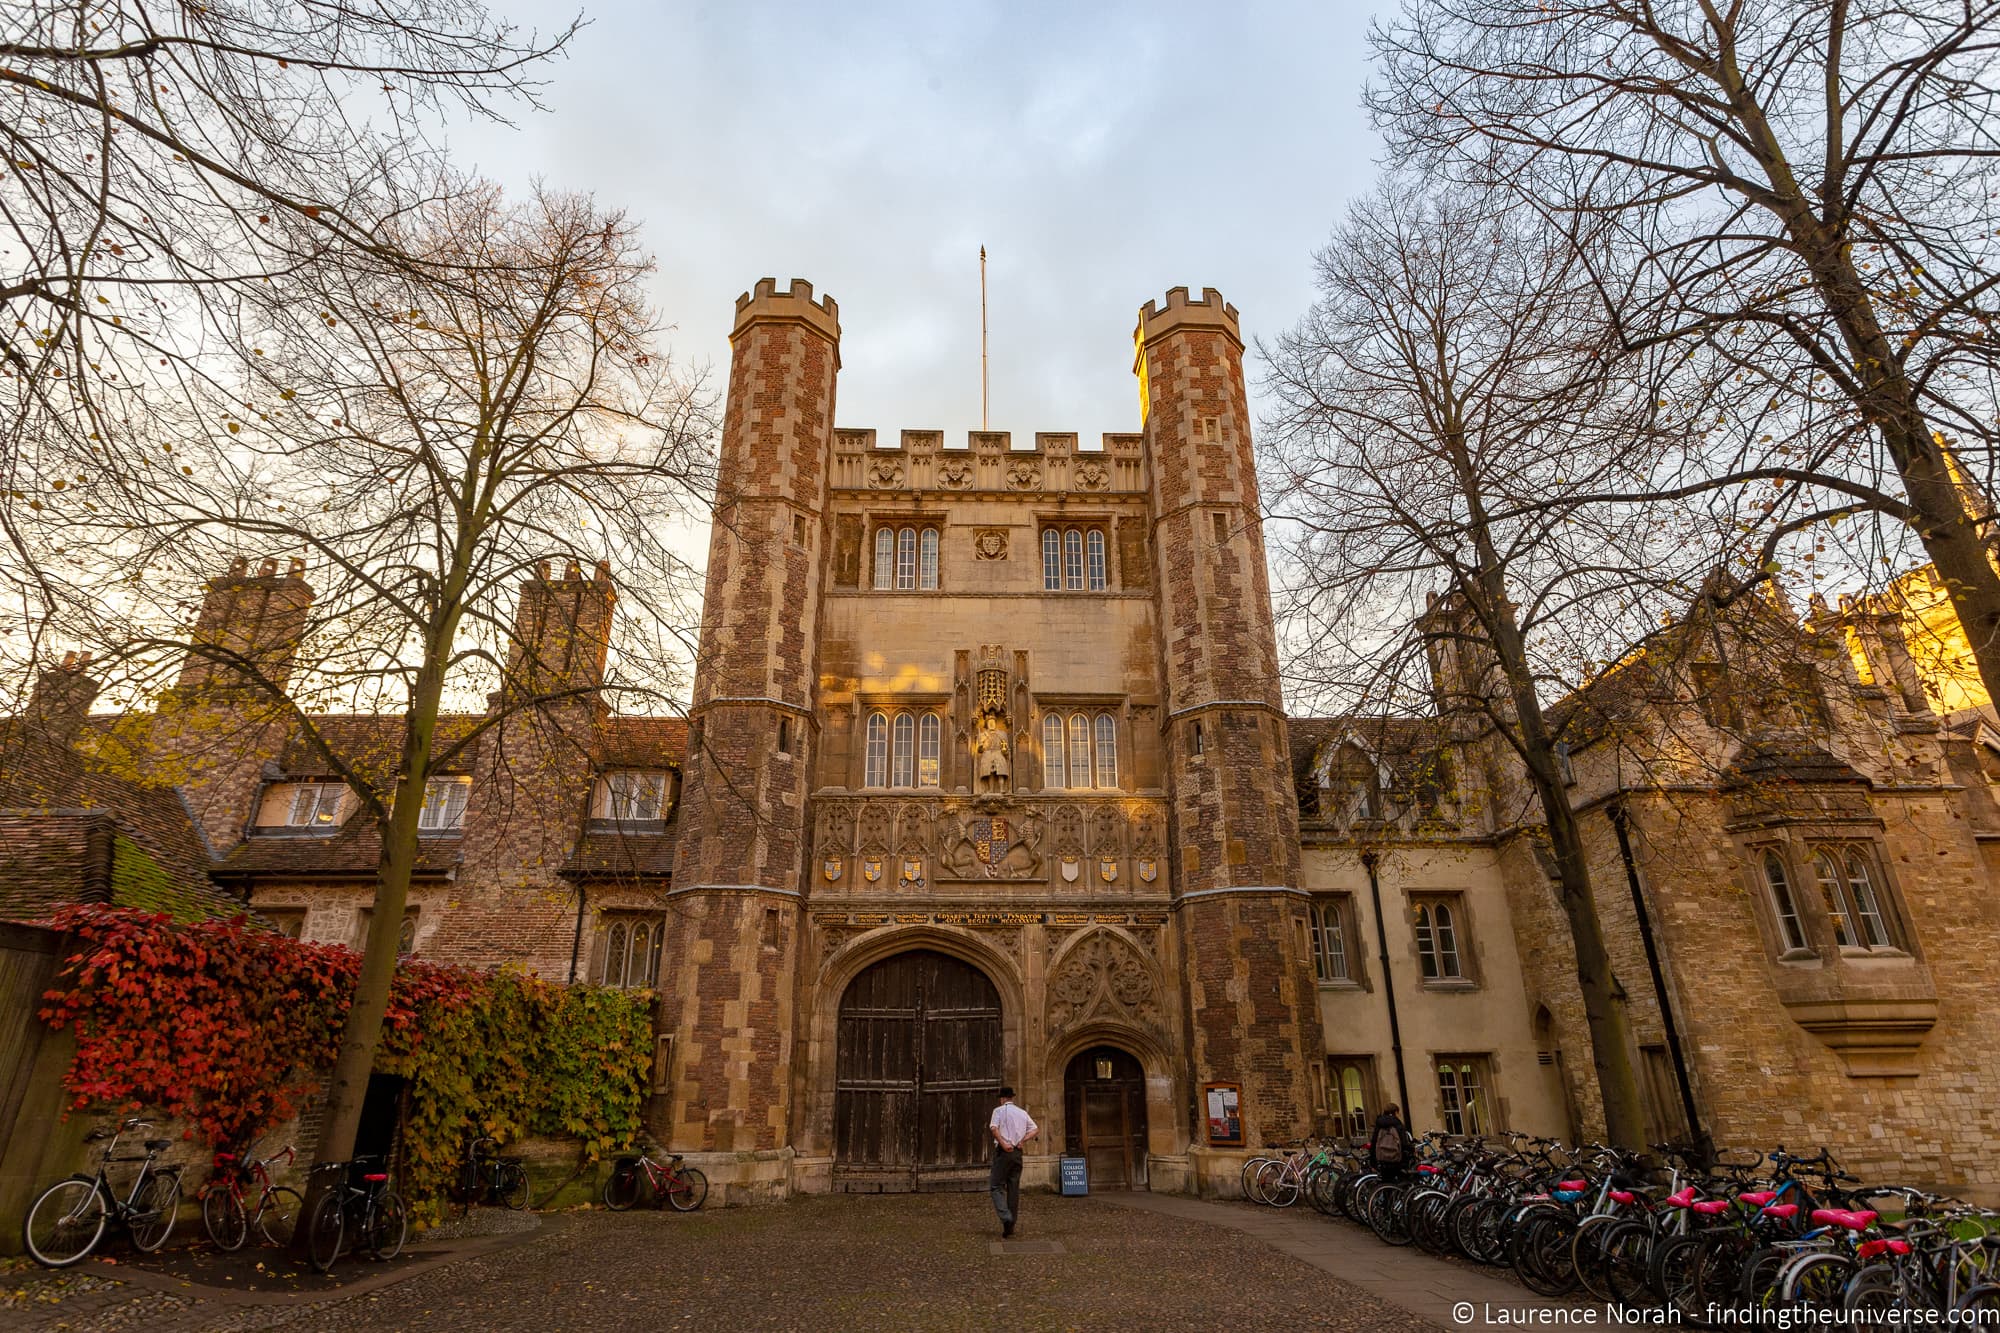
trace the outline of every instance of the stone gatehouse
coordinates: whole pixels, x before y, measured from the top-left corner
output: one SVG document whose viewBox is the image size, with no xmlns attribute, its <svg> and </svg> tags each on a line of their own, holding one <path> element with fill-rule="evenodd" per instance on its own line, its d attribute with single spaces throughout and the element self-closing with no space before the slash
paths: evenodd
<svg viewBox="0 0 2000 1333">
<path fill-rule="evenodd" d="M 1084 1155 L 1095 1184 L 1231 1191 L 1243 1152 L 1326 1128 L 1359 1133 L 1392 1100 L 1422 1129 L 1593 1137 L 1602 1130 L 1573 963 L 1512 754 L 1445 718 L 1288 718 L 1283 707 L 1237 314 L 1215 291 L 1172 290 L 1137 320 L 1140 430 L 1087 444 L 1068 433 L 881 431 L 836 426 L 839 309 L 805 284 L 764 281 L 738 299 L 698 668 L 687 718 L 633 718 L 579 705 L 543 728 L 498 729 L 433 785 L 404 943 L 416 955 L 659 991 L 653 1125 L 732 1196 L 966 1186 L 981 1178 L 992 1094 L 1011 1083 L 1045 1128 L 1029 1179 L 1052 1181 L 1059 1153 Z M 1576 726 L 1568 762 L 1654 1133 L 1760 1147 L 1830 1143 L 1856 1173 L 2000 1190 L 2000 1023 L 1986 961 L 1999 942 L 2000 734 L 1982 713 L 1935 713 L 1893 614 L 1818 607 L 1710 627 L 1684 661 L 1626 663 L 1558 707 L 1615 720 Z M 148 738 L 211 855 L 208 874 L 288 932 L 357 943 L 366 927 L 377 832 L 283 730 L 201 726 L 209 685 L 194 662 Z M 552 625 L 600 646 L 563 657 L 579 692 L 602 681 L 613 572 L 545 569 L 522 586 L 514 638 L 529 649 Z M 283 657 L 307 572 L 241 566 L 211 583 L 200 624 Z M 131 721 L 82 716 L 76 682 L 53 672 L 27 714 L 74 740 Z M 355 716 L 323 728 L 345 750 L 392 747 L 396 719 Z M 1777 704 L 1742 681 L 1818 662 Z M 500 756 L 556 732 L 569 742 L 528 766 Z M 1478 667 L 1440 655 L 1440 677 Z"/>
</svg>

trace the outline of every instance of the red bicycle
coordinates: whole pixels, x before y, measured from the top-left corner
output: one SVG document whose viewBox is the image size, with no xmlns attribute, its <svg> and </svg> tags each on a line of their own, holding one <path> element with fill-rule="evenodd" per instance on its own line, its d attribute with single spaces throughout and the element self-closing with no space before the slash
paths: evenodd
<svg viewBox="0 0 2000 1333">
<path fill-rule="evenodd" d="M 697 1210 L 705 1199 L 708 1188 L 706 1177 L 700 1170 L 685 1165 L 682 1155 L 669 1154 L 663 1163 L 648 1155 L 619 1157 L 615 1160 L 612 1173 L 603 1188 L 603 1202 L 612 1211 L 623 1211 L 634 1206 L 644 1194 L 650 1193 L 656 1207 L 663 1203 L 683 1212 Z"/>
<path fill-rule="evenodd" d="M 280 1247 L 289 1244 L 303 1201 L 298 1191 L 271 1183 L 268 1167 L 280 1161 L 289 1163 L 296 1157 L 293 1146 L 265 1158 L 245 1161 L 233 1153 L 217 1152 L 214 1157 L 211 1175 L 198 1194 L 204 1224 L 210 1238 L 220 1250 L 232 1252 L 242 1247 L 254 1226 L 269 1244 Z M 246 1200 L 251 1185 L 259 1187 L 254 1207 Z"/>
</svg>

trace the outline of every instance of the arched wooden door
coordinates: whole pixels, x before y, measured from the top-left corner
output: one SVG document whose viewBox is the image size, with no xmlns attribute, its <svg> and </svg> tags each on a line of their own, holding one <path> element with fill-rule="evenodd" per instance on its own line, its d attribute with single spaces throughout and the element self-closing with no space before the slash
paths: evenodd
<svg viewBox="0 0 2000 1333">
<path fill-rule="evenodd" d="M 985 1129 L 1002 1083 L 1003 1041 L 998 993 L 989 978 L 970 964 L 935 951 L 912 951 L 883 960 L 856 976 L 842 997 L 836 1033 L 835 1180 L 840 1189 L 867 1191 L 983 1188 L 991 1141 Z"/>
<path fill-rule="evenodd" d="M 1145 1187 L 1148 1150 L 1146 1092 L 1143 1070 L 1136 1058 L 1122 1049 L 1102 1045 L 1080 1052 L 1070 1061 L 1065 1074 L 1065 1153 L 1085 1157 L 1090 1189 Z"/>
</svg>

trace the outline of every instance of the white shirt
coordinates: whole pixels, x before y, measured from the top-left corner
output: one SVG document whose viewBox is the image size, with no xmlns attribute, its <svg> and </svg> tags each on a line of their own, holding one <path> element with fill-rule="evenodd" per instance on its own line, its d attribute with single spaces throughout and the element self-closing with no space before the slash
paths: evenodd
<svg viewBox="0 0 2000 1333">
<path fill-rule="evenodd" d="M 1014 1102 L 1004 1102 L 995 1108 L 989 1123 L 991 1128 L 998 1131 L 1002 1146 L 1008 1149 L 1016 1148 L 1031 1133 L 1039 1128 L 1029 1114 Z"/>
</svg>

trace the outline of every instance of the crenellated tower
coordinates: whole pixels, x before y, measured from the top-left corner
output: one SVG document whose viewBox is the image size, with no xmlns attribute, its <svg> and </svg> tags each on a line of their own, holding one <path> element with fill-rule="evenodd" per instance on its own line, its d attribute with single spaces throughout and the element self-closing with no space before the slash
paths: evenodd
<svg viewBox="0 0 2000 1333">
<path fill-rule="evenodd" d="M 1135 338 L 1151 489 L 1163 711 L 1177 912 L 1186 982 L 1194 1082 L 1239 1082 L 1246 1145 L 1294 1139 L 1310 1129 L 1323 1101 L 1323 1051 L 1298 858 L 1298 831 L 1269 590 L 1237 313 L 1211 288 L 1196 299 L 1179 287 L 1142 309 Z"/>
<path fill-rule="evenodd" d="M 775 1152 L 790 1143 L 790 1059 L 806 848 L 808 775 L 817 740 L 815 713 L 824 528 L 840 331 L 836 304 L 796 278 L 785 292 L 765 278 L 738 299 L 690 731 L 667 951 L 676 1037 L 669 1128 L 674 1146 L 691 1152 Z"/>
</svg>

